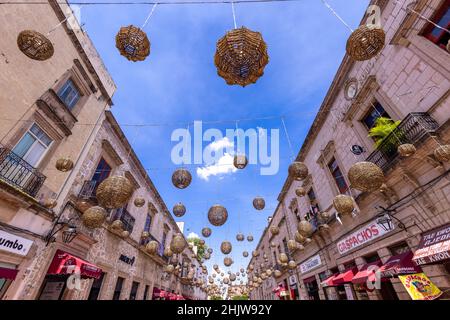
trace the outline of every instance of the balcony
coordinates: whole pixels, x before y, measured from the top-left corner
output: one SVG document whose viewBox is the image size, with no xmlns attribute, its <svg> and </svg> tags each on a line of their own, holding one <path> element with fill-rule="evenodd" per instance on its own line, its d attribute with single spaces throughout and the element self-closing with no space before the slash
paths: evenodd
<svg viewBox="0 0 450 320">
<path fill-rule="evenodd" d="M 436 131 L 439 126 L 437 122 L 427 113 L 410 113 L 398 126 L 398 127 L 389 134 L 375 151 L 370 154 L 366 160 L 375 163 L 385 172 L 391 168 L 392 168 L 398 158 L 398 154 L 397 149 L 400 144 L 410 143 L 415 145 L 420 142 L 426 137 L 431 136 Z"/>
<path fill-rule="evenodd" d="M 97 203 L 96 193 L 97 185 L 97 181 L 92 180 L 88 180 L 84 182 L 82 187 L 78 195 L 79 200 L 80 199 L 87 200 L 91 202 L 96 205 Z"/>
<path fill-rule="evenodd" d="M 123 207 L 118 209 L 114 209 L 111 214 L 111 221 L 119 220 L 122 221 L 123 225 L 123 230 L 127 231 L 131 234 L 133 230 L 135 222 L 135 218 L 131 215 L 125 207 Z"/>
<path fill-rule="evenodd" d="M 140 240 L 140 244 L 141 246 L 145 246 L 151 241 L 155 241 L 159 243 L 157 254 L 166 262 L 170 261 L 169 260 L 169 258 L 164 255 L 164 245 L 157 240 L 151 233 L 150 236 L 148 238 L 142 239 Z"/>
<path fill-rule="evenodd" d="M 2 146 L 0 149 L 0 179 L 13 187 L 18 189 L 31 197 L 35 197 L 42 186 L 46 178 L 43 174 L 12 151 L 7 148 Z"/>
</svg>

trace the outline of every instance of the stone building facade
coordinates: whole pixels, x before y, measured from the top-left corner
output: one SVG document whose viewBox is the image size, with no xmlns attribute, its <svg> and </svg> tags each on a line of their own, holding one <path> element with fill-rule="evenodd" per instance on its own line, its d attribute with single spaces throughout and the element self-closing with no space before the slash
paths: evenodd
<svg viewBox="0 0 450 320">
<path fill-rule="evenodd" d="M 381 8 L 382 26 L 386 33 L 386 46 L 380 54 L 369 61 L 357 62 L 345 56 L 298 155 L 296 161 L 304 162 L 309 167 L 309 176 L 300 182 L 288 177 L 278 198 L 279 204 L 268 227 L 279 226 L 280 234 L 274 238 L 267 229 L 257 248 L 260 258 L 265 252 L 269 257 L 268 265 L 279 270 L 281 275 L 274 280 L 289 287 L 292 298 L 304 300 L 313 299 L 410 299 L 410 295 L 400 281 L 398 275 L 391 275 L 381 281 L 381 287 L 373 290 L 351 280 L 355 273 L 362 272 L 371 264 L 378 266 L 393 262 L 398 256 L 401 264 L 411 264 L 411 256 L 419 247 L 423 235 L 434 230 L 447 230 L 450 219 L 450 179 L 448 162 L 440 162 L 434 155 L 435 148 L 450 143 L 449 117 L 450 113 L 450 56 L 446 48 L 448 35 L 414 13 L 410 9 L 443 26 L 448 26 L 449 2 L 444 0 L 417 1 L 408 6 L 406 1 L 377 1 Z M 360 192 L 350 186 L 347 174 L 351 166 L 359 161 L 372 161 L 384 171 L 385 181 L 380 190 L 370 193 Z M 418 266 L 437 287 L 444 291 L 450 289 L 450 272 L 449 259 Z M 378 149 L 367 133 L 380 115 L 401 122 Z M 298 222 L 308 220 L 314 228 L 310 243 L 303 243 L 304 249 L 291 252 L 282 244 L 283 240 L 295 239 Z M 346 194 L 355 198 L 355 209 L 351 215 L 338 215 L 333 205 L 333 199 L 340 194 Z M 251 292 L 251 299 L 276 299 L 269 286 L 260 285 Z M 397 153 L 397 145 L 410 142 L 417 149 L 414 155 L 405 158 Z M 279 265 L 278 255 L 285 251 L 298 267 L 290 270 Z M 254 258 L 251 262 L 256 272 L 263 272 Z M 391 223 L 386 230 L 380 229 L 382 221 Z M 376 224 L 377 234 L 365 233 Z M 304 196 L 298 196 L 295 191 L 301 187 Z M 273 240 L 276 244 L 275 249 L 267 246 Z M 330 217 L 328 221 L 322 221 L 323 213 Z"/>
</svg>

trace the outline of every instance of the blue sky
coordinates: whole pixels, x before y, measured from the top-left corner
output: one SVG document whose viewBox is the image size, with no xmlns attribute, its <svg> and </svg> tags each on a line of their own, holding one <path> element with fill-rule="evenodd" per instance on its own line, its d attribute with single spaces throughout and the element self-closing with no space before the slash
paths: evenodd
<svg viewBox="0 0 450 320">
<path fill-rule="evenodd" d="M 280 129 L 280 169 L 277 175 L 261 176 L 257 165 L 249 166 L 244 170 L 202 179 L 197 175 L 195 167 L 191 167 L 193 182 L 187 190 L 176 190 L 171 183 L 171 175 L 176 166 L 171 161 L 171 149 L 175 145 L 170 138 L 174 129 L 187 127 L 187 123 L 195 120 L 214 121 L 285 116 L 286 126 L 296 155 L 343 57 L 349 32 L 319 0 L 306 0 L 298 2 L 283 3 L 236 4 L 237 25 L 261 32 L 267 44 L 270 61 L 262 78 L 255 84 L 245 87 L 229 86 L 217 75 L 213 60 L 217 40 L 234 27 L 230 4 L 190 5 L 159 5 L 145 29 L 151 42 L 151 53 L 145 62 L 132 63 L 120 56 L 115 46 L 115 36 L 120 27 L 133 24 L 141 27 L 151 9 L 150 5 L 128 6 L 87 6 L 82 8 L 81 21 L 92 39 L 118 87 L 114 99 L 113 112 L 120 124 L 150 123 L 159 125 L 144 127 L 122 126 L 126 134 L 170 210 L 174 204 L 181 201 L 187 206 L 187 214 L 176 221 L 185 221 L 185 233 L 200 233 L 202 227 L 210 226 L 213 235 L 205 241 L 215 251 L 207 265 L 218 264 L 225 270 L 219 247 L 222 240 L 230 240 L 234 247 L 231 255 L 235 262 L 231 269 L 235 272 L 247 266 L 248 260 L 242 257 L 242 250 L 252 251 L 277 204 L 277 197 L 286 178 L 291 155 L 280 119 L 239 121 L 239 128 L 255 128 Z M 369 1 L 328 0 L 331 4 L 352 27 L 357 28 Z M 222 227 L 212 227 L 207 220 L 208 207 L 217 203 L 224 205 L 229 211 L 229 221 Z M 266 209 L 258 212 L 252 206 L 252 199 L 259 195 L 266 199 Z M 255 242 L 238 243 L 234 237 L 239 232 L 255 235 Z M 204 125 L 205 128 L 230 129 L 236 127 L 236 121 Z"/>
</svg>

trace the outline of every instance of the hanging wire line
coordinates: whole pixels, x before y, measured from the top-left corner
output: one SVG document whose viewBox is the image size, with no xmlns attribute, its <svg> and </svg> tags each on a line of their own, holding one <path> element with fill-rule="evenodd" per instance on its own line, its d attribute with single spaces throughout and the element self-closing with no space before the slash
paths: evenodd
<svg viewBox="0 0 450 320">
<path fill-rule="evenodd" d="M 234 25 L 234 29 L 237 29 L 237 25 L 236 20 L 235 10 L 234 1 L 231 1 L 232 12 L 233 16 Z"/>
<path fill-rule="evenodd" d="M 321 0 L 324 5 L 341 21 L 351 32 L 355 31 L 344 21 L 344 19 L 340 17 L 340 16 L 325 0 Z"/>
<path fill-rule="evenodd" d="M 284 117 L 281 117 L 281 121 L 283 125 L 284 130 L 287 138 L 288 144 L 290 151 L 291 162 L 292 160 L 293 162 L 295 158 L 294 155 L 293 148 L 291 142 L 287 129 L 284 119 Z"/>
<path fill-rule="evenodd" d="M 145 27 L 148 23 L 155 10 L 157 5 L 159 4 L 157 3 L 155 3 L 152 8 L 149 14 L 141 28 L 142 29 L 146 28 Z"/>
<path fill-rule="evenodd" d="M 48 31 L 47 36 L 49 35 L 56 30 L 66 22 L 66 21 L 75 16 L 75 15 L 72 9 L 71 12 L 65 19 L 64 19 L 51 29 Z M 84 5 L 80 5 L 79 9 L 81 9 L 83 6 Z"/>
</svg>

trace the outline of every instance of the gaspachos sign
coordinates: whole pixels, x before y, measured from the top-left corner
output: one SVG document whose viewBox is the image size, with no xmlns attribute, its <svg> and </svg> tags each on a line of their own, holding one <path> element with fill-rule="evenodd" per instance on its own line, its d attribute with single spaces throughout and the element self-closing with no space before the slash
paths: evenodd
<svg viewBox="0 0 450 320">
<path fill-rule="evenodd" d="M 367 243 L 388 233 L 395 229 L 393 228 L 387 231 L 375 220 L 361 228 L 349 235 L 345 237 L 337 243 L 338 250 L 341 255 L 358 247 Z"/>
</svg>

